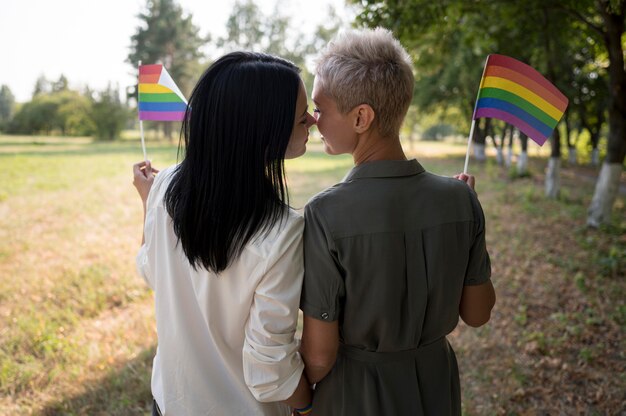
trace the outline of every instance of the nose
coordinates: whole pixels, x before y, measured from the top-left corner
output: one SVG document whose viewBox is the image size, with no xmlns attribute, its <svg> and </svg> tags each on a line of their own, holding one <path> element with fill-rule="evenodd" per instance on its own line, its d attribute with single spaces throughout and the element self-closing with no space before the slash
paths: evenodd
<svg viewBox="0 0 626 416">
<path fill-rule="evenodd" d="M 307 118 L 306 127 L 308 128 L 315 124 L 316 124 L 316 118 L 309 113 L 307 113 Z"/>
</svg>

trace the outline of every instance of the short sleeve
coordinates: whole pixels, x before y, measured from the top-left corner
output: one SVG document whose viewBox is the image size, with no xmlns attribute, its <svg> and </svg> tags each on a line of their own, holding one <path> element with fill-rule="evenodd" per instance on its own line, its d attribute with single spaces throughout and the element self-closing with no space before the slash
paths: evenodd
<svg viewBox="0 0 626 416">
<path fill-rule="evenodd" d="M 328 322 L 338 320 L 340 314 L 341 304 L 340 300 L 345 294 L 345 288 L 340 266 L 330 231 L 326 225 L 321 210 L 310 202 L 305 208 L 304 254 L 305 264 L 305 274 L 300 307 L 305 315 Z"/>
<path fill-rule="evenodd" d="M 477 197 L 474 192 L 470 192 L 470 197 L 474 218 L 474 238 L 471 244 L 470 249 L 468 265 L 465 276 L 464 285 L 478 285 L 487 282 L 491 276 L 491 267 L 490 258 L 486 247 L 485 232 L 485 218 L 483 210 Z"/>
<path fill-rule="evenodd" d="M 298 351 L 299 345 L 295 338 L 298 316 L 298 304 L 302 287 L 303 271 L 302 242 L 303 220 L 299 217 L 291 220 L 273 245 L 273 250 L 268 258 L 263 276 L 255 290 L 253 302 L 245 329 L 245 336 L 243 350 L 243 362 L 244 378 L 249 389 L 258 401 L 269 402 L 284 400 L 291 396 L 299 383 L 304 366 Z"/>
</svg>

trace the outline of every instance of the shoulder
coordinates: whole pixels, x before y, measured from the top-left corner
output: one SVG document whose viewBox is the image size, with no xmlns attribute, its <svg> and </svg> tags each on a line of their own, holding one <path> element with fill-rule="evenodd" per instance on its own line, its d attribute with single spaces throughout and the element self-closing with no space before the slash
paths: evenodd
<svg viewBox="0 0 626 416">
<path fill-rule="evenodd" d="M 283 252 L 282 248 L 294 243 L 301 241 L 304 229 L 304 217 L 291 208 L 286 208 L 281 218 L 269 229 L 259 232 L 257 236 L 249 243 L 247 248 L 253 252 L 259 257 L 266 258 L 277 252 Z"/>
<path fill-rule="evenodd" d="M 350 183 L 342 182 L 329 187 L 315 195 L 308 201 L 305 207 L 305 218 L 310 212 L 314 211 L 323 210 L 328 207 L 331 207 L 346 197 L 350 191 Z"/>
</svg>

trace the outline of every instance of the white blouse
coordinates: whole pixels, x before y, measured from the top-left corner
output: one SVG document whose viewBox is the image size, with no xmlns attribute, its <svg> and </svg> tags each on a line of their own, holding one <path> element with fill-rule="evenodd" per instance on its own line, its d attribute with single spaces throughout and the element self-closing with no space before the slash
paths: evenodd
<svg viewBox="0 0 626 416">
<path fill-rule="evenodd" d="M 152 393 L 164 415 L 289 415 L 289 407 L 279 402 L 291 396 L 297 387 L 303 368 L 295 335 L 303 274 L 303 255 L 302 236 L 304 225 L 303 218 L 292 210 L 269 233 L 249 243 L 239 258 L 218 276 L 201 268 L 193 270 L 174 233 L 171 220 L 163 203 L 163 197 L 174 169 L 170 167 L 157 175 L 148 198 L 145 225 L 145 242 L 137 256 L 137 267 L 140 274 L 154 291 L 158 340 L 157 352 L 153 362 Z"/>
</svg>

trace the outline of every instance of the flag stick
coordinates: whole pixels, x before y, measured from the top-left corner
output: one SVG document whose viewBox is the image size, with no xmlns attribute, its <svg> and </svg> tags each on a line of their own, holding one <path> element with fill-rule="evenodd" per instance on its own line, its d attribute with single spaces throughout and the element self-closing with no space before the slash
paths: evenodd
<svg viewBox="0 0 626 416">
<path fill-rule="evenodd" d="M 469 160 L 469 156 L 472 140 L 476 120 L 474 119 L 473 118 L 471 125 L 470 131 L 468 139 L 468 143 L 465 161 L 463 173 L 467 174 Z"/>
<path fill-rule="evenodd" d="M 142 148 L 143 152 L 144 161 L 148 162 L 145 144 L 144 137 L 143 121 L 141 120 L 139 121 L 140 127 L 140 131 Z"/>
<path fill-rule="evenodd" d="M 474 115 L 476 111 L 476 106 L 477 106 L 481 88 L 484 80 L 484 77 L 488 60 L 490 59 L 488 55 L 483 66 L 483 71 L 481 77 L 481 79 L 478 90 L 474 110 L 472 117 L 472 121 L 468 140 L 468 144 L 465 161 L 463 174 L 467 174 L 468 165 L 469 161 L 469 156 L 472 139 L 475 126 L 475 121 Z"/>
<path fill-rule="evenodd" d="M 140 128 L 140 134 L 141 142 L 143 153 L 144 161 L 148 162 L 144 136 L 143 122 L 140 118 L 139 122 Z M 139 111 L 139 82 L 138 80 L 137 89 L 137 101 L 138 113 Z M 138 65 L 138 75 L 137 79 L 139 80 L 139 69 L 143 61 L 139 60 Z"/>
</svg>

